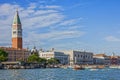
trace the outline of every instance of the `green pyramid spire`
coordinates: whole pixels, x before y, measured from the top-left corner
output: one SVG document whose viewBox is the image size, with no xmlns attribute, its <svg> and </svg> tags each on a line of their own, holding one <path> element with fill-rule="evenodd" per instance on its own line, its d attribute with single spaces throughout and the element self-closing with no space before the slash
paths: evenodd
<svg viewBox="0 0 120 80">
<path fill-rule="evenodd" d="M 14 17 L 13 24 L 21 24 L 20 18 L 19 17 L 18 10 L 16 10 L 16 13 Z"/>
</svg>

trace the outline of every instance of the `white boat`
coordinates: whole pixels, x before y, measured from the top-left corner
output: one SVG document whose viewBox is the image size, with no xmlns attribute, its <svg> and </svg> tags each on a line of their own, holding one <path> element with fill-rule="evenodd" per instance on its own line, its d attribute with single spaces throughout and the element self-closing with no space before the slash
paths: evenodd
<svg viewBox="0 0 120 80">
<path fill-rule="evenodd" d="M 120 69 L 120 66 L 118 65 L 112 65 L 114 66 L 109 66 L 109 68 L 116 69 Z"/>
<path fill-rule="evenodd" d="M 90 69 L 90 71 L 97 71 L 99 69 Z"/>
</svg>

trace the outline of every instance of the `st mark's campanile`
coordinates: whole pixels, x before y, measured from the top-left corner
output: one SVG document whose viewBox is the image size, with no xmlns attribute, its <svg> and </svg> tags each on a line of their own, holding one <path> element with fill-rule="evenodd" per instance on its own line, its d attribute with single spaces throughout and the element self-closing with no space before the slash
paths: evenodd
<svg viewBox="0 0 120 80">
<path fill-rule="evenodd" d="M 12 26 L 12 47 L 18 49 L 22 49 L 22 27 L 21 22 L 19 16 L 18 9 L 15 14 Z"/>
</svg>

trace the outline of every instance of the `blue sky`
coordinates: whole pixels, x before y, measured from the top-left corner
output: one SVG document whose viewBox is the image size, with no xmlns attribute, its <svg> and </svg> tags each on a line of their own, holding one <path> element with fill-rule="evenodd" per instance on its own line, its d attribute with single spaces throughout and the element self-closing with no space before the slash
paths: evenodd
<svg viewBox="0 0 120 80">
<path fill-rule="evenodd" d="M 114 52 L 118 55 L 120 55 L 120 4 L 119 6 L 120 2 L 119 0 L 38 0 L 1 0 L 0 3 L 0 46 L 10 46 L 11 44 L 11 26 L 16 9 L 17 8 L 19 9 L 19 13 L 22 24 L 23 32 L 24 47 L 27 48 L 25 47 L 33 48 L 33 46 L 35 46 L 39 49 L 41 48 L 46 49 L 50 49 L 54 47 L 57 50 L 68 50 L 72 49 L 77 50 L 84 50 L 96 53 L 105 53 L 110 55 Z"/>
</svg>

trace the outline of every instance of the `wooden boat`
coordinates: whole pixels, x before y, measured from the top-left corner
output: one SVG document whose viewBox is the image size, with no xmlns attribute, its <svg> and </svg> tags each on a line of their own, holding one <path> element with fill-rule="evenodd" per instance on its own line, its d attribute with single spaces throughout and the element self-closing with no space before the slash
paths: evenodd
<svg viewBox="0 0 120 80">
<path fill-rule="evenodd" d="M 106 67 L 104 65 L 100 65 L 96 67 L 99 69 L 104 69 Z"/>
<path fill-rule="evenodd" d="M 73 70 L 83 70 L 86 69 L 81 66 L 76 66 L 76 64 L 73 68 Z"/>
</svg>

